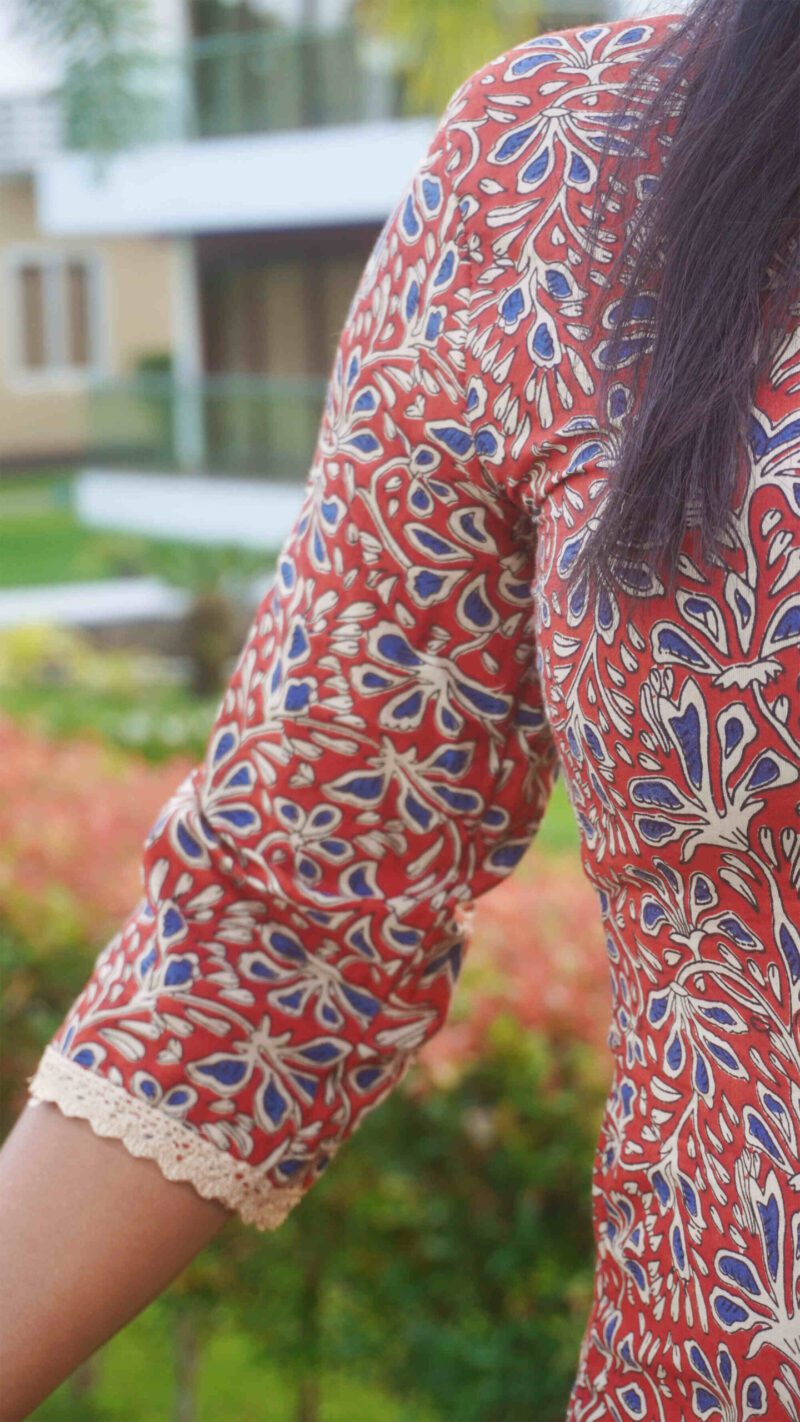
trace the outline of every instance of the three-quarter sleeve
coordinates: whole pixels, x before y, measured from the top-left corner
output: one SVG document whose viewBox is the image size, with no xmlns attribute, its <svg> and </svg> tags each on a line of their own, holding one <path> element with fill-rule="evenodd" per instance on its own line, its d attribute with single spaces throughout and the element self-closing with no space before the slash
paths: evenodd
<svg viewBox="0 0 800 1422">
<path fill-rule="evenodd" d="M 156 1162 L 168 1179 L 186 1181 L 260 1228 L 275 1228 L 302 1197 L 368 1111 L 384 1098 L 447 1016 L 469 932 L 469 903 L 511 873 L 537 830 L 558 767 L 537 669 L 534 623 L 535 529 L 503 490 L 492 443 L 482 436 L 483 407 L 464 388 L 473 276 L 469 226 L 472 204 L 458 188 L 464 153 L 446 116 L 367 264 L 338 347 L 315 456 L 295 519 L 222 700 L 204 757 L 163 808 L 142 851 L 143 896 L 118 934 L 98 954 L 88 981 L 45 1048 L 29 1090 Z"/>
</svg>

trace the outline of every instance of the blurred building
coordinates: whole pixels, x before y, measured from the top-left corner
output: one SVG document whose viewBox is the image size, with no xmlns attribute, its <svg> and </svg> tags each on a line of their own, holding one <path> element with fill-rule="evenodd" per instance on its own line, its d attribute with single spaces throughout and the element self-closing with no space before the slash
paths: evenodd
<svg viewBox="0 0 800 1422">
<path fill-rule="evenodd" d="M 336 341 L 365 258 L 433 131 L 435 118 L 408 117 L 397 55 L 353 26 L 347 0 L 154 0 L 158 19 L 159 57 L 151 76 L 147 124 L 115 155 L 101 159 L 85 149 L 86 125 L 74 127 L 49 94 L 53 81 L 4 97 L 0 69 L 0 260 L 2 264 L 4 345 L 0 367 L 0 462 L 59 456 L 138 468 L 175 468 L 265 474 L 274 479 L 300 479 L 307 470 Z M 540 27 L 555 28 L 628 12 L 631 0 L 552 0 L 540 9 Z"/>
<path fill-rule="evenodd" d="M 60 113 L 47 96 L 32 91 L 0 94 L 0 465 L 69 460 L 84 455 L 91 443 L 91 393 L 98 380 L 129 378 L 149 352 L 169 350 L 171 339 L 170 296 L 174 281 L 171 243 L 131 234 L 110 239 L 99 232 L 63 234 L 44 228 L 37 205 L 36 170 L 60 145 Z"/>
</svg>

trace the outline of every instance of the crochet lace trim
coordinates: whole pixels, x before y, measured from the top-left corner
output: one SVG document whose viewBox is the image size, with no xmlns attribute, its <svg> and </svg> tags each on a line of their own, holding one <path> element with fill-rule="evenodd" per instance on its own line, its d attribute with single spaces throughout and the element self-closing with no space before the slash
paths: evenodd
<svg viewBox="0 0 800 1422">
<path fill-rule="evenodd" d="M 305 1192 L 295 1187 L 275 1187 L 256 1169 L 219 1149 L 181 1122 L 128 1094 L 125 1089 L 70 1060 L 52 1046 L 47 1046 L 33 1075 L 26 1082 L 33 1102 L 46 1101 L 56 1104 L 65 1115 L 85 1119 L 98 1136 L 119 1139 L 132 1155 L 154 1161 L 168 1181 L 190 1183 L 201 1197 L 218 1201 L 259 1230 L 277 1229 Z"/>
</svg>

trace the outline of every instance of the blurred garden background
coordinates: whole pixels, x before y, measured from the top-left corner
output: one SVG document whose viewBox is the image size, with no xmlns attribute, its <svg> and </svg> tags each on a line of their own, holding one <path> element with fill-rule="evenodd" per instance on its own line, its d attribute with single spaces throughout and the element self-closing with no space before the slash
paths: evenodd
<svg viewBox="0 0 800 1422">
<path fill-rule="evenodd" d="M 508 44 L 552 28 L 622 16 L 627 0 L 248 0 L 0 0 L 0 753 L 4 770 L 0 803 L 0 1136 L 6 1136 L 25 1100 L 24 1082 L 104 945 L 138 897 L 140 846 L 157 810 L 203 751 L 220 693 L 300 501 L 336 340 L 362 264 L 458 81 Z M 560 1422 L 591 1298 L 590 1174 L 611 1062 L 607 1051 L 608 973 L 595 896 L 580 870 L 575 824 L 560 781 L 537 841 L 512 878 L 477 904 L 475 933 L 449 1022 L 393 1096 L 364 1124 L 302 1205 L 273 1235 L 230 1225 L 157 1303 L 107 1345 L 34 1414 L 45 1422 Z"/>
</svg>

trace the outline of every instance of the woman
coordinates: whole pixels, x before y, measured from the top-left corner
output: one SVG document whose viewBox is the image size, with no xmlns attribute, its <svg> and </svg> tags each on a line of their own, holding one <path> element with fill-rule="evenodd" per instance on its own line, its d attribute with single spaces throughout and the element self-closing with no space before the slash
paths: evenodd
<svg viewBox="0 0 800 1422">
<path fill-rule="evenodd" d="M 446 1018 L 467 936 L 469 903 L 510 873 L 533 838 L 562 767 L 607 935 L 612 985 L 614 1078 L 595 1162 L 596 1292 L 570 1402 L 570 1420 L 800 1417 L 800 720 L 797 701 L 800 635 L 800 9 L 795 0 L 702 0 L 690 12 L 566 29 L 540 37 L 491 63 L 460 89 L 367 266 L 344 330 L 304 503 L 221 705 L 206 757 L 165 807 L 144 848 L 144 898 L 107 949 L 38 1064 L 28 1105 L 1 1154 L 5 1418 L 19 1418 L 172 1279 L 233 1212 L 262 1229 L 277 1227 Z"/>
</svg>

